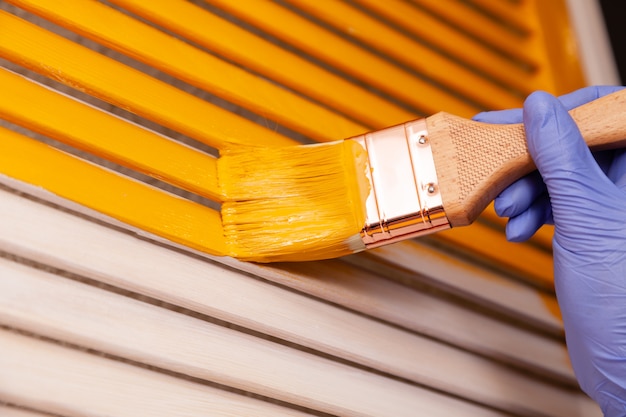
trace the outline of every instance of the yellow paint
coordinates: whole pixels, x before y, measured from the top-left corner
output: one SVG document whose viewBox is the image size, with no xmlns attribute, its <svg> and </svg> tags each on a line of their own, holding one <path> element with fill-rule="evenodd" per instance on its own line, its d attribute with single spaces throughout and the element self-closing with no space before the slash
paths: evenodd
<svg viewBox="0 0 626 417">
<path fill-rule="evenodd" d="M 360 134 L 368 130 L 366 126 L 361 125 L 246 71 L 234 65 L 230 64 L 161 31 L 100 3 L 87 0 L 60 0 L 52 2 L 45 0 L 8 0 L 13 4 L 44 17 L 49 20 L 158 69 L 272 120 L 289 128 L 302 133 L 318 141 L 332 141 Z M 187 15 L 177 20 L 188 29 Z M 215 30 L 207 31 L 205 25 L 202 29 L 206 34 Z M 152 8 L 155 2 L 148 2 Z"/>
<path fill-rule="evenodd" d="M 225 248 L 220 216 L 218 212 L 182 198 L 177 197 L 103 169 L 56 150 L 50 147 L 4 128 L 0 128 L 0 172 L 14 179 L 26 182 L 45 189 L 61 197 L 93 209 L 128 224 L 190 247 L 215 255 L 225 255 Z"/>
<path fill-rule="evenodd" d="M 527 48 L 529 41 L 529 37 L 516 34 L 506 29 L 507 22 L 497 23 L 465 2 L 436 1 L 428 0 L 412 0 L 414 3 L 455 27 L 475 38 L 479 39 L 495 49 L 533 69 L 541 65 L 540 60 L 535 56 L 535 52 Z M 519 14 L 520 19 L 531 20 L 535 17 L 525 10 Z M 490 3 L 506 3 L 492 1 Z"/>
<path fill-rule="evenodd" d="M 221 193 L 225 198 L 222 208 L 223 227 L 230 255 L 241 259 L 265 262 L 271 261 L 310 260 L 331 258 L 348 254 L 364 249 L 359 233 L 365 223 L 365 201 L 369 193 L 369 183 L 366 177 L 367 157 L 364 149 L 356 141 L 340 141 L 321 145 L 273 148 L 235 148 L 226 150 L 218 160 L 218 172 Z"/>
<path fill-rule="evenodd" d="M 230 22 L 212 14 L 185 0 L 112 0 L 111 2 L 127 9 L 196 43 L 264 76 L 299 92 L 349 117 L 370 128 L 381 128 L 415 118 L 416 114 L 410 112 L 312 63 L 296 54 L 282 48 Z M 338 129 L 336 138 L 343 137 Z M 273 98 L 269 97 L 266 102 L 273 102 Z"/>
<path fill-rule="evenodd" d="M 437 112 L 443 109 L 461 116 L 471 116 L 481 109 L 477 106 L 471 105 L 446 91 L 406 71 L 399 66 L 361 48 L 286 9 L 273 2 L 262 0 L 255 2 L 254 7 L 250 7 L 248 2 L 225 0 L 206 0 L 211 4 L 223 9 L 300 49 L 360 80 L 402 101 L 411 105 L 428 114 Z"/>
<path fill-rule="evenodd" d="M 214 147 L 219 147 L 225 143 L 253 143 L 270 146 L 291 144 L 291 140 L 273 131 L 173 87 L 165 83 L 29 23 L 6 12 L 0 10 L 0 56 L 37 72 L 135 113 Z M 132 32 L 125 36 L 133 36 Z"/>
<path fill-rule="evenodd" d="M 534 2 L 535 9 L 533 11 L 536 17 L 535 36 L 540 44 L 538 54 L 543 60 L 542 70 L 549 86 L 547 90 L 554 94 L 559 95 L 570 92 L 585 86 L 585 82 L 574 32 L 568 17 L 566 0 L 554 0 L 552 1 L 538 1 Z"/>
<path fill-rule="evenodd" d="M 216 173 L 216 158 L 197 151 L 130 123 L 36 84 L 20 76 L 0 68 L 0 117 L 44 135 L 109 160 L 170 183 L 174 185 L 215 200 L 219 201 Z"/>
<path fill-rule="evenodd" d="M 324 21 L 343 32 L 347 37 L 354 38 L 388 55 L 392 58 L 402 63 L 418 73 L 435 81 L 483 106 L 487 109 L 500 108 L 512 108 L 521 106 L 524 97 L 512 93 L 510 88 L 503 87 L 480 75 L 424 44 L 418 42 L 396 30 L 385 23 L 360 11 L 356 8 L 344 2 L 336 0 L 327 0 L 323 2 L 306 0 L 288 0 L 289 3 Z M 418 27 L 422 23 L 417 21 L 413 24 Z M 386 8 L 391 6 L 385 3 Z"/>
<path fill-rule="evenodd" d="M 484 80 L 492 78 L 506 86 L 527 94 L 532 91 L 531 79 L 533 72 L 521 64 L 513 62 L 477 40 L 458 30 L 447 22 L 436 18 L 431 14 L 403 0 L 357 0 L 357 3 L 392 22 L 393 25 L 437 47 L 454 57 L 487 75 Z M 439 2 L 430 2 L 434 4 L 438 3 L 446 9 L 463 8 L 462 4 L 454 4 Z M 473 86 L 473 93 L 480 96 L 488 94 Z M 425 57 L 419 55 L 410 55 L 411 59 L 420 60 Z M 502 107 L 506 102 L 498 102 L 495 107 Z M 467 19 L 466 15 L 459 13 L 460 18 Z M 387 46 L 394 47 L 395 43 Z M 351 28 L 354 23 L 350 22 Z"/>
<path fill-rule="evenodd" d="M 273 2 L 259 0 L 253 9 L 243 2 L 212 0 L 208 2 L 275 36 L 347 74 L 346 80 L 322 68 L 186 1 L 180 0 L 110 0 L 115 3 L 270 80 L 274 80 L 321 104 L 320 108 L 283 92 L 273 95 L 277 88 L 223 62 L 144 26 L 97 2 L 62 0 L 52 6 L 44 0 L 10 0 L 15 3 L 53 18 L 110 46 L 157 66 L 262 114 L 266 111 L 277 119 L 285 109 L 283 123 L 321 140 L 336 136 L 331 131 L 335 122 L 337 132 L 350 131 L 358 126 L 378 128 L 413 118 L 413 113 L 393 104 L 394 100 L 407 103 L 429 114 L 442 110 L 469 117 L 478 109 L 457 99 L 454 93 L 424 82 L 392 61 L 388 61 L 306 20 Z M 292 143 L 289 139 L 191 96 L 5 13 L 0 13 L 0 55 L 28 68 L 35 70 L 218 148 L 231 143 L 273 146 Z M 559 59 L 551 45 L 567 45 L 569 31 L 560 0 L 549 2 L 530 0 L 519 2 L 481 2 L 495 14 L 504 16 L 517 31 L 508 31 L 463 3 L 434 2 L 427 0 L 412 0 L 422 9 L 452 23 L 451 27 L 485 42 L 487 46 L 526 65 L 529 75 L 521 83 L 529 89 L 541 88 L 559 92 L 566 85 L 573 89 L 577 81 L 560 82 L 572 72 L 555 64 Z M 506 244 L 501 232 L 480 223 L 469 228 L 454 230 L 440 237 L 450 247 L 458 247 L 546 286 L 551 286 L 551 266 L 548 246 Z M 72 132 L 67 115 L 59 120 L 37 113 L 44 111 L 37 105 L 30 116 L 26 107 L 17 108 L 10 117 L 31 128 L 51 135 Z M 158 198 L 147 194 L 144 200 L 134 200 L 139 207 L 130 207 L 128 222 L 149 229 L 155 219 L 143 214 L 147 206 L 160 207 Z M 46 184 L 53 189 L 61 188 L 68 195 L 85 195 L 80 187 L 70 184 L 56 184 L 52 178 Z M 215 164 L 210 161 L 204 190 L 215 198 Z M 104 148 L 105 137 L 100 136 L 91 151 L 112 159 L 120 158 Z M 83 198 L 84 203 L 101 211 L 114 210 L 94 196 Z M 348 30 L 366 31 L 368 20 L 359 18 Z M 387 94 L 390 101 L 366 90 L 371 85 Z M 444 82 L 471 85 L 472 76 Z M 432 33 L 432 41 L 452 42 L 440 33 Z M 333 15 L 319 15 L 336 26 L 342 24 Z M 77 122 L 81 137 L 88 135 L 88 125 Z M 369 0 L 354 0 L 365 8 L 379 5 Z M 202 162 L 190 156 L 188 162 L 200 171 Z M 158 159 L 145 161 L 146 168 L 153 169 L 159 165 Z M 170 220 L 185 223 L 185 212 L 180 212 Z M 189 246 L 213 248 L 212 244 L 191 242 Z M 331 199 L 328 195 L 316 195 L 315 203 Z M 207 233 L 222 237 L 214 224 Z M 392 41 L 391 32 L 387 30 L 381 40 Z M 482 49 L 467 49 L 467 55 L 477 54 Z M 162 171 L 177 171 L 177 167 L 163 166 Z M 182 173 L 186 180 L 200 174 Z M 349 78 L 359 79 L 364 85 L 353 84 Z M 559 3 L 559 7 L 540 7 L 549 3 Z M 232 84 L 223 71 L 233 74 Z M 361 39 L 368 42 L 380 41 L 370 37 Z M 477 88 L 477 97 L 488 94 Z M 4 101 L 6 115 L 11 102 Z M 507 107 L 498 101 L 493 107 Z M 46 98 L 41 106 L 53 103 Z M 137 140 L 150 139 L 137 134 Z M 497 65 L 495 59 L 484 64 Z M 350 118 L 359 122 L 343 123 Z M 179 49 L 180 63 L 176 58 Z"/>
</svg>

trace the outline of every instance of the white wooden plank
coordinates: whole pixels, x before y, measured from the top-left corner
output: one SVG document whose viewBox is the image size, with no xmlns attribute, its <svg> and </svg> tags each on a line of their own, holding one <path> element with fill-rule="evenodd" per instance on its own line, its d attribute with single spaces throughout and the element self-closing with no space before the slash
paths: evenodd
<svg viewBox="0 0 626 417">
<path fill-rule="evenodd" d="M 285 322 L 280 308 L 290 311 L 290 298 L 267 294 L 268 287 L 222 272 L 222 277 L 204 278 L 199 282 L 197 271 L 209 267 L 205 263 L 168 251 L 163 253 L 150 244 L 59 212 L 24 201 L 5 191 L 0 193 L 7 202 L 0 206 L 0 226 L 4 232 L 0 235 L 0 247 L 24 256 L 44 260 L 52 265 L 80 274 L 97 277 L 107 283 L 149 295 L 285 339 L 336 355 L 346 357 L 344 340 L 353 340 L 358 347 L 357 336 L 350 336 L 359 327 L 349 327 L 345 333 L 328 322 L 315 320 L 317 312 L 309 317 L 313 322 L 300 327 L 297 323 Z M 298 274 L 286 269 L 240 262 L 227 258 L 206 257 L 226 264 L 354 309 L 478 352 L 542 372 L 551 377 L 576 384 L 566 353 L 561 344 L 503 324 L 484 316 L 440 301 L 364 272 L 355 273 L 332 263 L 302 263 Z M 264 301 L 261 309 L 268 314 L 263 322 L 254 321 L 259 313 L 239 297 L 232 301 L 233 296 L 243 290 L 275 301 L 278 310 L 271 315 Z M 76 205 L 28 185 L 0 175 L 0 181 L 49 201 L 75 209 Z M 119 249 L 118 253 L 135 253 L 135 258 L 122 257 L 113 263 L 101 255 L 113 248 Z M 81 213 L 121 226 L 120 223 L 78 206 Z M 191 289 L 198 285 L 216 296 L 203 296 Z M 171 288 L 171 275 L 176 276 L 184 285 Z M 213 287 L 232 288 L 233 292 L 208 290 Z M 163 265 L 156 267 L 151 260 L 163 258 Z M 320 330 L 313 335 L 308 328 L 312 327 Z M 151 275 L 149 279 L 144 268 L 147 264 Z M 226 279 L 227 286 L 223 287 L 220 279 Z M 296 300 L 294 304 L 304 306 Z"/>
<path fill-rule="evenodd" d="M 304 417 L 308 414 L 197 383 L 184 380 L 123 363 L 20 335 L 0 329 L 0 344 L 2 351 L 0 358 L 0 400 L 23 406 L 69 417 L 99 417 L 103 416 L 132 417 L 142 416 L 161 417 L 182 416 L 186 417 L 203 416 L 263 416 L 268 417 L 283 416 Z"/>
<path fill-rule="evenodd" d="M 494 311 L 503 313 L 556 334 L 563 334 L 562 319 L 553 312 L 546 297 L 536 290 L 521 283 L 505 279 L 497 274 L 415 241 L 406 241 L 392 246 L 377 248 L 358 261 L 384 273 L 394 273 L 394 268 L 421 280 L 432 283 L 442 289 L 478 302 Z"/>
<path fill-rule="evenodd" d="M 354 268 L 351 264 L 358 264 L 362 257 L 345 263 L 339 260 L 310 263 L 296 263 L 280 265 L 263 265 L 224 260 L 226 264 L 261 277 L 355 310 L 459 347 L 518 366 L 561 381 L 577 386 L 575 378 L 564 343 L 503 321 L 476 312 L 455 304 L 386 280 L 370 271 Z M 529 306 L 537 305 L 537 294 L 522 287 L 521 295 L 528 295 Z M 501 285 L 496 277 L 491 277 L 496 287 Z M 493 298 L 499 294 L 490 286 Z M 447 277 L 444 269 L 443 279 L 453 278 L 458 276 Z M 470 280 L 475 272 L 470 269 Z M 394 259 L 392 252 L 390 259 Z"/>
<path fill-rule="evenodd" d="M 475 415 L 473 410 L 458 409 L 458 401 L 324 359 L 199 320 L 72 281 L 55 277 L 10 261 L 0 260 L 0 304 L 0 323 L 153 365 L 333 414 L 382 416 L 393 415 L 411 415 L 422 407 L 424 413 L 432 413 L 431 407 L 438 409 L 449 408 L 450 415 Z M 583 394 L 561 389 L 510 371 L 491 362 L 425 339 L 400 340 L 394 330 L 386 331 L 364 324 L 358 329 L 367 336 L 362 341 L 378 351 L 378 363 L 388 361 L 387 368 L 397 375 L 479 402 L 522 415 L 573 416 L 593 404 L 585 403 Z"/>
<path fill-rule="evenodd" d="M 5 261 L 0 266 L 0 275 L 11 277 L 2 283 L 2 311 L 0 321 L 5 324 L 163 368 L 286 401 L 333 414 L 360 416 L 414 415 L 416 411 L 431 415 L 436 409 L 439 416 L 445 411 L 455 415 L 479 415 L 487 411 L 472 407 L 467 407 L 460 401 L 392 380 L 232 330 L 101 290 L 43 273 Z"/>
<path fill-rule="evenodd" d="M 38 412 L 17 408 L 10 406 L 0 404 L 0 416 L 5 417 L 50 417 L 49 415 L 43 414 Z M 60 417 L 62 416 L 57 416 Z"/>
</svg>

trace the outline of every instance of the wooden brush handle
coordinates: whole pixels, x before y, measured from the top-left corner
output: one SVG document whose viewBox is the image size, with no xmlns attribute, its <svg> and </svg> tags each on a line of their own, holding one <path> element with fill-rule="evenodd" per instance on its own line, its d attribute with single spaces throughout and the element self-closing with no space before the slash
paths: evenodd
<svg viewBox="0 0 626 417">
<path fill-rule="evenodd" d="M 536 168 L 528 152 L 523 124 L 498 125 L 476 122 L 446 113 L 440 112 L 426 119 L 444 209 L 452 226 L 461 226 L 471 224 L 495 197 L 505 188 L 513 182 Z M 626 88 L 581 106 L 569 111 L 580 129 L 587 143 L 593 150 L 626 147 Z"/>
</svg>

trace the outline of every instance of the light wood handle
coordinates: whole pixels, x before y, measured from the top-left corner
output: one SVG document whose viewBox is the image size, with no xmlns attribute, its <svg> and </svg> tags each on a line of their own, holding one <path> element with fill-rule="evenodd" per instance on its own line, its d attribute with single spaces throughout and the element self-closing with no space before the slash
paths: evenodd
<svg viewBox="0 0 626 417">
<path fill-rule="evenodd" d="M 536 168 L 528 152 L 523 124 L 500 125 L 477 122 L 442 112 L 427 118 L 427 125 L 437 172 L 439 187 L 445 211 L 452 226 L 463 226 L 472 223 L 495 197 L 505 188 L 513 182 Z M 573 109 L 570 113 L 578 125 L 587 143 L 593 150 L 626 147 L 626 88 Z"/>
</svg>

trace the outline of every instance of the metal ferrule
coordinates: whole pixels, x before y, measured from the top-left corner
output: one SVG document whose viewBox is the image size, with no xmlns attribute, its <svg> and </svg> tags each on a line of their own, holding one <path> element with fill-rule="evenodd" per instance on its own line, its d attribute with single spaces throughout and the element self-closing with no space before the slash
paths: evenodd
<svg viewBox="0 0 626 417">
<path fill-rule="evenodd" d="M 449 228 L 450 224 L 446 216 L 439 191 L 435 167 L 427 130 L 425 118 L 400 125 L 369 133 L 349 139 L 358 141 L 367 151 L 369 162 L 367 174 L 372 188 L 366 202 L 366 222 L 360 233 L 366 248 L 372 248 Z"/>
</svg>

